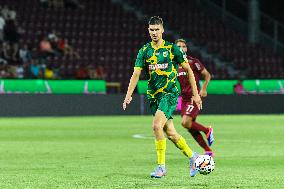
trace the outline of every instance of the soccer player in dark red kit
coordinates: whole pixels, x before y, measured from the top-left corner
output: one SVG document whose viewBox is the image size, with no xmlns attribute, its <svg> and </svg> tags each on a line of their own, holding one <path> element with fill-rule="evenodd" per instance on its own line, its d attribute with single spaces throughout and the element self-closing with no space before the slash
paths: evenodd
<svg viewBox="0 0 284 189">
<path fill-rule="evenodd" d="M 213 128 L 204 126 L 197 122 L 196 123 L 196 119 L 200 111 L 196 103 L 192 101 L 192 90 L 186 73 L 182 67 L 179 67 L 178 74 L 178 79 L 180 83 L 181 87 L 181 96 L 182 100 L 181 102 L 181 106 L 182 126 L 188 130 L 201 147 L 205 150 L 205 154 L 209 155 L 213 157 L 214 153 L 210 147 L 214 141 L 213 132 Z M 210 74 L 200 61 L 197 59 L 187 55 L 188 62 L 190 66 L 193 71 L 195 77 L 196 83 L 200 96 L 201 97 L 207 97 L 207 87 L 209 82 L 211 78 Z M 187 45 L 185 39 L 177 39 L 175 42 L 177 46 L 181 48 L 186 55 L 187 52 Z M 201 90 L 199 82 L 200 77 L 204 77 L 204 82 Z M 208 144 L 207 145 L 201 133 L 202 131 L 206 136 Z"/>
</svg>

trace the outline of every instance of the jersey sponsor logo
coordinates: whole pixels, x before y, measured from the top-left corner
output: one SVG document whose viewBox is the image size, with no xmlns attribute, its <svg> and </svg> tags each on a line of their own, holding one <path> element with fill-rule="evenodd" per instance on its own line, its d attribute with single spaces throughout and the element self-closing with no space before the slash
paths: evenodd
<svg viewBox="0 0 284 189">
<path fill-rule="evenodd" d="M 195 67 L 196 66 L 198 70 L 201 70 L 201 66 L 197 63 L 195 63 Z"/>
<path fill-rule="evenodd" d="M 157 69 L 164 70 L 168 68 L 168 63 L 163 63 L 165 64 L 155 64 L 149 65 L 149 69 L 150 71 L 157 70 Z"/>
<path fill-rule="evenodd" d="M 188 74 L 185 72 L 180 72 L 179 71 L 178 76 L 186 76 Z"/>
<path fill-rule="evenodd" d="M 170 52 L 167 51 L 163 52 L 163 57 L 167 57 L 169 53 Z"/>
</svg>

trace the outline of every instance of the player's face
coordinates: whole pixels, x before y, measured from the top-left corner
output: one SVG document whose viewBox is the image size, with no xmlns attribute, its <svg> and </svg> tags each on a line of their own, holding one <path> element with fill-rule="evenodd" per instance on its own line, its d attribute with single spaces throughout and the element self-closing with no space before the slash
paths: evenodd
<svg viewBox="0 0 284 189">
<path fill-rule="evenodd" d="M 176 46 L 177 45 L 180 49 L 181 47 L 181 50 L 185 53 L 187 53 L 187 47 L 185 43 L 183 42 L 177 42 Z"/>
<path fill-rule="evenodd" d="M 156 42 L 160 40 L 161 38 L 162 40 L 162 35 L 164 31 L 163 26 L 161 25 L 149 25 L 148 31 L 149 31 L 150 36 L 152 40 L 152 41 Z"/>
</svg>

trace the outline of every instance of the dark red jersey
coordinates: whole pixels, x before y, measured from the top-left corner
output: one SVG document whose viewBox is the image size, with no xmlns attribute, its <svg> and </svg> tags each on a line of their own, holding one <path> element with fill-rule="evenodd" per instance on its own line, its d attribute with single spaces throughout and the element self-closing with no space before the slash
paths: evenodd
<svg viewBox="0 0 284 189">
<path fill-rule="evenodd" d="M 181 95 L 183 99 L 183 100 L 188 101 L 190 100 L 193 94 L 192 91 L 192 89 L 189 82 L 187 74 L 183 68 L 181 67 L 179 67 L 178 72 L 178 79 L 180 83 L 181 87 Z M 197 59 L 189 56 L 187 56 L 189 64 L 194 74 L 198 91 L 199 93 L 200 89 L 200 85 L 199 82 L 201 75 L 202 70 L 203 72 L 204 67 L 202 63 Z"/>
</svg>

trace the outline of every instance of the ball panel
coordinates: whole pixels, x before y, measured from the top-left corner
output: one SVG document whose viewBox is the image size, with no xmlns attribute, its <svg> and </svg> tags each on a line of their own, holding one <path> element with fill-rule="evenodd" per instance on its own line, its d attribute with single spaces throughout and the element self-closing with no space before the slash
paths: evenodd
<svg viewBox="0 0 284 189">
<path fill-rule="evenodd" d="M 195 162 L 195 166 L 199 169 L 200 174 L 206 175 L 210 173 L 214 170 L 215 166 L 215 163 L 212 157 L 208 155 L 201 155 L 198 157 L 197 158 Z"/>
</svg>

